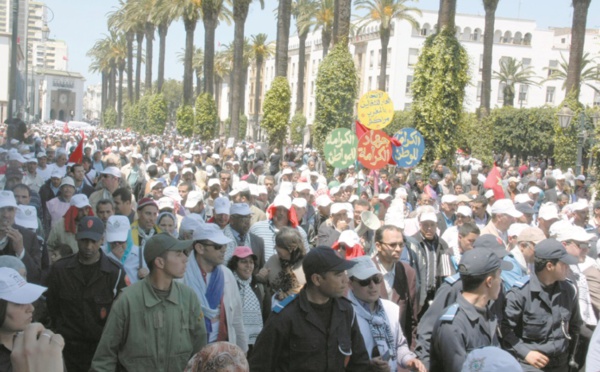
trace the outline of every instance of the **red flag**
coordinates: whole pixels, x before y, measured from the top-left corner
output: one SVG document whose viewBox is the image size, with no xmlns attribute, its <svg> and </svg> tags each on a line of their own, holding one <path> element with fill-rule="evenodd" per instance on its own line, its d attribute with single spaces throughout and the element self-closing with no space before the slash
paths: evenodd
<svg viewBox="0 0 600 372">
<path fill-rule="evenodd" d="M 370 130 L 363 125 L 357 120 L 356 122 L 355 120 L 356 128 L 356 134 L 359 139 Z M 386 134 L 387 137 L 393 146 L 401 146 L 401 144 L 399 140 L 392 136 L 390 136 Z M 391 154 L 390 153 L 390 157 L 388 160 L 388 164 L 391 165 L 397 165 L 393 158 Z"/>
<path fill-rule="evenodd" d="M 68 162 L 70 163 L 81 164 L 83 161 L 83 144 L 85 137 L 84 132 L 80 132 L 82 137 L 73 153 L 70 154 Z"/>
<path fill-rule="evenodd" d="M 356 134 L 358 138 L 359 139 L 370 130 L 364 126 L 357 120 L 356 122 L 355 120 L 356 128 Z"/>
<path fill-rule="evenodd" d="M 484 188 L 493 190 L 494 194 L 495 200 L 503 199 L 505 197 L 504 192 L 502 185 L 502 178 L 498 167 L 494 165 L 492 169 L 489 173 L 484 184 Z"/>
<path fill-rule="evenodd" d="M 66 133 L 70 133 L 68 125 L 68 122 L 65 122 L 63 128 L 63 132 Z"/>
</svg>

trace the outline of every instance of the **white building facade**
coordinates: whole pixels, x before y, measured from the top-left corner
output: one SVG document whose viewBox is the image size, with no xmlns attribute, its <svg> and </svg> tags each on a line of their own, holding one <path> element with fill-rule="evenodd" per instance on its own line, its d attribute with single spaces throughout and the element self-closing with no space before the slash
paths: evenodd
<svg viewBox="0 0 600 372">
<path fill-rule="evenodd" d="M 558 106 L 565 97 L 562 81 L 541 81 L 549 76 L 548 67 L 557 67 L 561 60 L 561 54 L 568 62 L 570 42 L 570 29 L 539 30 L 535 21 L 518 19 L 496 18 L 495 27 L 492 70 L 499 71 L 501 58 L 512 57 L 531 67 L 537 76 L 535 80 L 542 83 L 538 86 L 515 85 L 515 107 L 537 107 L 545 105 Z M 408 110 L 412 103 L 410 87 L 414 74 L 414 69 L 425 40 L 436 28 L 438 12 L 424 10 L 418 20 L 421 26 L 419 30 L 413 28 L 408 22 L 395 20 L 388 48 L 387 85 L 386 89 L 393 101 L 395 110 Z M 483 55 L 483 33 L 485 22 L 484 16 L 456 14 L 456 34 L 469 56 L 469 66 L 470 84 L 466 87 L 464 105 L 465 111 L 474 112 L 480 105 L 482 59 Z M 381 46 L 377 24 L 373 24 L 353 38 L 350 48 L 359 77 L 359 97 L 370 90 L 377 89 L 380 70 Z M 304 113 L 310 126 L 314 121 L 316 105 L 315 98 L 317 72 L 323 56 L 319 30 L 309 35 L 306 45 L 306 56 L 304 94 Z M 296 111 L 296 91 L 298 71 L 298 36 L 290 36 L 288 78 L 292 94 L 292 114 Z M 275 62 L 273 57 L 265 61 L 263 70 L 261 103 L 275 76 Z M 600 49 L 600 33 L 596 30 L 588 30 L 584 48 L 593 57 L 598 56 Z M 580 102 L 589 106 L 600 105 L 600 95 L 587 85 L 581 86 Z M 503 103 L 503 87 L 498 80 L 492 79 L 491 107 L 501 107 Z M 246 89 L 246 111 L 251 122 L 253 117 L 254 89 Z M 247 87 L 254 86 L 254 73 L 250 72 L 248 78 Z"/>
</svg>

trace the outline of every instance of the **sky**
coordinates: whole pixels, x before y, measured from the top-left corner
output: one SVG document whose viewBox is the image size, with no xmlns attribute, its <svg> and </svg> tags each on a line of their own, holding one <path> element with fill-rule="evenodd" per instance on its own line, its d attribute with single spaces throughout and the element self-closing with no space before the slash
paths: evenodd
<svg viewBox="0 0 600 372">
<path fill-rule="evenodd" d="M 67 43 L 69 52 L 68 69 L 82 74 L 86 79 L 86 84 L 100 84 L 100 76 L 89 71 L 90 60 L 85 53 L 92 47 L 96 40 L 103 38 L 107 32 L 106 15 L 117 8 L 119 0 L 80 0 L 76 2 L 63 0 L 45 0 L 46 5 L 54 12 L 54 18 L 49 24 L 51 38 L 63 40 Z M 500 0 L 496 14 L 496 17 L 535 20 L 539 29 L 547 29 L 551 27 L 571 27 L 572 18 L 571 0 Z M 276 39 L 276 15 L 274 11 L 277 5 L 277 0 L 265 0 L 265 9 L 261 10 L 259 1 L 253 1 L 247 20 L 245 33 L 246 37 L 260 33 L 266 33 L 271 41 Z M 167 36 L 166 47 L 165 78 L 182 79 L 184 66 L 178 60 L 178 54 L 183 51 L 185 43 L 185 32 L 182 21 L 178 20 L 172 23 Z M 484 15 L 482 0 L 458 0 L 457 12 L 465 14 Z M 600 1 L 592 1 L 589 10 L 587 28 L 600 28 Z M 233 40 L 233 25 L 221 24 L 216 31 L 216 43 L 227 44 Z M 424 10 L 438 10 L 439 0 L 423 0 L 418 2 L 406 3 Z M 198 22 L 194 38 L 195 45 L 203 47 L 204 33 L 202 23 Z M 158 55 L 158 34 L 155 38 L 154 54 L 153 79 L 156 78 Z M 295 31 L 292 24 L 291 35 Z"/>
</svg>

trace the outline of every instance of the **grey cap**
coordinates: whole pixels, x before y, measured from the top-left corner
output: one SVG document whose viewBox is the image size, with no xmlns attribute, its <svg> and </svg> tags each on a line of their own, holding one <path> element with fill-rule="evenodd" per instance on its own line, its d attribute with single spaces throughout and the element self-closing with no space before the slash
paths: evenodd
<svg viewBox="0 0 600 372">
<path fill-rule="evenodd" d="M 517 203 L 516 205 L 515 203 L 515 208 L 520 212 L 524 214 L 534 214 L 535 212 L 533 208 L 530 204 L 526 203 Z"/>
<path fill-rule="evenodd" d="M 480 248 L 488 249 L 494 252 L 499 258 L 502 258 L 509 254 L 503 242 L 500 238 L 495 236 L 491 234 L 485 234 L 478 237 L 473 244 L 473 249 L 482 249 Z"/>
<path fill-rule="evenodd" d="M 500 258 L 490 249 L 475 249 L 465 252 L 462 256 L 458 267 L 458 271 L 461 276 L 476 276 L 490 273 L 500 268 L 503 270 L 511 270 L 513 267 L 512 263 L 505 261 Z"/>
<path fill-rule="evenodd" d="M 562 243 L 555 239 L 550 238 L 542 241 L 535 246 L 535 257 L 541 259 L 552 260 L 556 259 L 566 264 L 571 265 L 577 264 L 579 260 L 575 256 L 568 254 Z"/>
<path fill-rule="evenodd" d="M 149 265 L 155 258 L 168 251 L 184 251 L 191 248 L 193 241 L 189 240 L 178 240 L 167 233 L 159 233 L 151 237 L 146 243 L 143 254 L 145 262 Z"/>
</svg>

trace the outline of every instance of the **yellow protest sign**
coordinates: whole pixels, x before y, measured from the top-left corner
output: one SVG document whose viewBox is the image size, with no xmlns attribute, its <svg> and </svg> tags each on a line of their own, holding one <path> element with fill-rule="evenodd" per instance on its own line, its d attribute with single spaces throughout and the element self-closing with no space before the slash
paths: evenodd
<svg viewBox="0 0 600 372">
<path fill-rule="evenodd" d="M 364 94 L 360 99 L 358 105 L 358 121 L 369 129 L 376 130 L 384 128 L 391 123 L 394 115 L 394 110 L 393 103 L 389 96 L 386 92 L 379 90 L 373 90 Z"/>
</svg>

